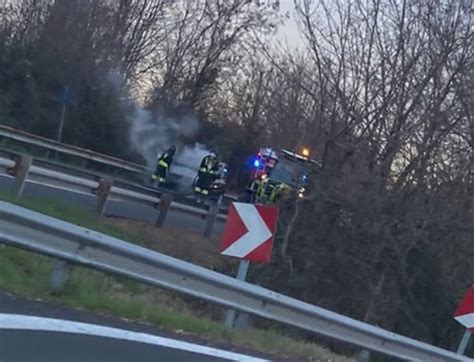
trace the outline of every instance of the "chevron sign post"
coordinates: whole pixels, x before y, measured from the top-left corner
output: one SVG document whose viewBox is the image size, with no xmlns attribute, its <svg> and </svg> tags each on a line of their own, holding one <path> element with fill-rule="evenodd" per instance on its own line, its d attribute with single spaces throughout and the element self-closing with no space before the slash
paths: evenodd
<svg viewBox="0 0 474 362">
<path fill-rule="evenodd" d="M 227 221 L 225 227 L 220 249 L 222 255 L 234 257 L 254 262 L 266 263 L 270 262 L 272 250 L 274 234 L 276 229 L 277 217 L 278 213 L 277 208 L 260 205 L 256 205 L 244 203 L 232 203 L 229 209 Z"/>
<path fill-rule="evenodd" d="M 274 235 L 276 230 L 278 212 L 277 208 L 260 205 L 256 205 L 245 203 L 232 203 L 229 208 L 228 216 L 220 248 L 220 254 L 241 259 L 236 279 L 245 281 L 250 262 L 268 263 L 271 259 Z M 246 323 L 246 316 L 241 314 L 237 318 L 235 310 L 229 310 L 226 316 L 225 325 L 230 328 L 237 326 L 243 329 Z"/>
<path fill-rule="evenodd" d="M 471 334 L 474 330 L 474 286 L 470 286 L 464 296 L 457 308 L 454 314 L 454 319 L 464 326 L 466 329 L 457 351 L 461 356 L 465 351 L 469 342 Z"/>
</svg>

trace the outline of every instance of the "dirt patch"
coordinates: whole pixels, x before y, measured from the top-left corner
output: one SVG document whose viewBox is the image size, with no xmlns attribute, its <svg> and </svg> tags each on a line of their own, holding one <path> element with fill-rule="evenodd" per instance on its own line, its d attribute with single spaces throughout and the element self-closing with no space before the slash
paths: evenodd
<svg viewBox="0 0 474 362">
<path fill-rule="evenodd" d="M 135 235 L 142 241 L 144 246 L 155 251 L 214 270 L 222 272 L 229 272 L 235 269 L 237 265 L 237 261 L 224 257 L 219 254 L 218 247 L 219 240 L 217 238 L 207 239 L 200 234 L 195 232 L 185 231 L 170 227 L 165 227 L 158 229 L 153 225 L 147 222 L 117 218 L 109 218 L 106 222 L 129 234 Z"/>
</svg>

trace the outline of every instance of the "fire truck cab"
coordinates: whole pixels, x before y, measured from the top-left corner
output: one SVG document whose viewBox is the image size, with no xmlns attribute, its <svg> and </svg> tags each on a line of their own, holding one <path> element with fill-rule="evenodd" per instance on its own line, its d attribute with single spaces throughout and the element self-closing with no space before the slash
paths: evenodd
<svg viewBox="0 0 474 362">
<path fill-rule="evenodd" d="M 285 149 L 276 149 L 268 147 L 260 148 L 258 155 L 253 162 L 252 168 L 251 183 L 255 180 L 265 180 L 264 190 L 261 192 L 268 197 L 272 192 L 274 187 L 280 184 L 286 184 L 293 193 L 298 197 L 302 198 L 305 196 L 309 182 L 310 175 L 319 164 L 314 160 L 309 157 L 309 149 L 303 149 L 300 155 Z M 250 194 L 255 192 L 255 190 L 247 190 L 251 200 L 255 201 L 257 198 Z"/>
</svg>

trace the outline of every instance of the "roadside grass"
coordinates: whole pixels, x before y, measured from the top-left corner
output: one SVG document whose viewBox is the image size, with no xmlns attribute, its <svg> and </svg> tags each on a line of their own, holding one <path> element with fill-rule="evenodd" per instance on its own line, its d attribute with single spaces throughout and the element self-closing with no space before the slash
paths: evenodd
<svg viewBox="0 0 474 362">
<path fill-rule="evenodd" d="M 9 193 L 4 192 L 0 192 L 0 200 L 12 203 L 52 217 L 103 233 L 117 238 L 121 238 L 134 243 L 142 245 L 146 243 L 136 234 L 126 232 L 117 227 L 107 224 L 103 219 L 96 216 L 87 210 L 79 207 L 60 202 L 56 200 L 38 197 L 25 197 L 19 198 Z"/>
<path fill-rule="evenodd" d="M 7 291 L 32 298 L 57 302 L 72 307 L 115 316 L 153 325 L 180 333 L 193 335 L 215 342 L 229 343 L 280 357 L 284 356 L 309 361 L 349 361 L 353 359 L 337 355 L 318 345 L 289 337 L 274 330 L 265 330 L 250 328 L 243 333 L 226 329 L 221 321 L 224 314 L 222 308 L 215 307 L 202 313 L 196 313 L 192 299 L 184 297 L 125 278 L 107 275 L 101 272 L 74 266 L 69 276 L 65 291 L 60 295 L 51 294 L 49 288 L 49 278 L 52 268 L 52 259 L 8 246 L 1 246 L 0 251 L 0 288 Z M 0 193 L 0 200 L 11 202 L 30 209 L 138 244 L 146 245 L 146 241 L 136 232 L 128 232 L 114 225 L 107 224 L 105 220 L 95 217 L 85 210 L 42 198 L 26 198 L 18 199 L 6 193 Z"/>
</svg>

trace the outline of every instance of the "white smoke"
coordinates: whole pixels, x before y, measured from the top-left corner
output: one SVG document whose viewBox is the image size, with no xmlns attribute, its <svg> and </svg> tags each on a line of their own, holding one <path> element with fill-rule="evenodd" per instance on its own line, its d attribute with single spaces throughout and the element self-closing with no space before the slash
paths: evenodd
<svg viewBox="0 0 474 362">
<path fill-rule="evenodd" d="M 197 173 L 201 161 L 209 152 L 204 145 L 198 144 L 191 146 L 179 147 L 180 143 L 182 139 L 190 140 L 196 135 L 199 129 L 199 122 L 196 116 L 190 112 L 178 111 L 174 117 L 163 115 L 154 116 L 151 112 L 141 107 L 132 99 L 127 94 L 125 89 L 126 85 L 122 76 L 117 72 L 110 72 L 106 78 L 106 84 L 114 89 L 121 98 L 124 105 L 128 111 L 127 117 L 130 125 L 129 132 L 130 142 L 132 146 L 144 159 L 150 171 L 155 171 L 157 156 L 173 145 L 177 145 L 178 149 L 174 161 L 171 167 L 171 172 L 180 175 L 180 182 L 179 189 L 183 191 L 191 189 L 192 182 Z"/>
<path fill-rule="evenodd" d="M 154 169 L 156 164 L 157 156 L 174 144 L 178 146 L 178 148 L 170 169 L 171 173 L 177 176 L 177 191 L 181 193 L 189 193 L 192 189 L 192 184 L 197 174 L 201 161 L 210 152 L 202 145 L 197 143 L 192 146 L 179 147 L 180 138 L 190 139 L 197 133 L 199 124 L 196 118 L 191 115 L 180 116 L 179 120 L 168 117 L 162 117 L 154 118 L 151 112 L 135 105 L 134 111 L 129 114 L 130 123 L 130 139 L 133 146 L 142 156 L 145 160 L 150 171 Z"/>
<path fill-rule="evenodd" d="M 171 173 L 174 174 L 179 175 L 179 183 L 176 190 L 180 193 L 188 193 L 192 188 L 192 184 L 197 174 L 202 160 L 210 152 L 202 145 L 197 143 L 193 146 L 187 146 L 178 150 L 177 154 L 171 167 Z"/>
<path fill-rule="evenodd" d="M 145 160 L 149 168 L 152 169 L 156 163 L 157 156 L 171 146 L 179 142 L 182 137 L 189 139 L 197 133 L 199 124 L 197 118 L 191 115 L 180 116 L 179 120 L 168 117 L 162 117 L 154 118 L 152 113 L 138 106 L 134 106 L 133 110 L 129 116 L 130 124 L 130 139 L 133 146 L 142 156 Z M 188 151 L 186 147 L 182 152 L 189 155 L 193 155 L 192 148 Z M 185 159 L 178 154 L 176 159 Z"/>
<path fill-rule="evenodd" d="M 181 150 L 178 154 L 176 158 L 176 164 L 195 171 L 196 173 L 198 170 L 201 162 L 204 157 L 209 154 L 209 150 L 202 144 L 197 143 L 193 146 L 188 146 Z"/>
</svg>

